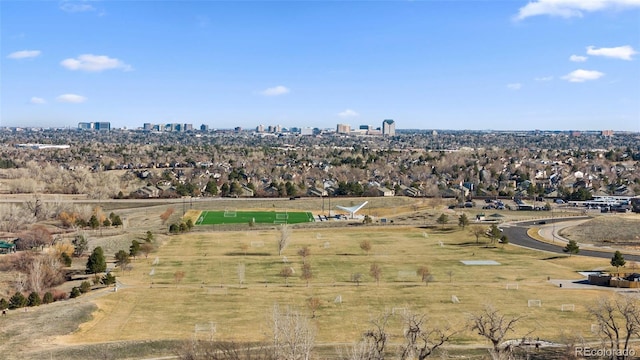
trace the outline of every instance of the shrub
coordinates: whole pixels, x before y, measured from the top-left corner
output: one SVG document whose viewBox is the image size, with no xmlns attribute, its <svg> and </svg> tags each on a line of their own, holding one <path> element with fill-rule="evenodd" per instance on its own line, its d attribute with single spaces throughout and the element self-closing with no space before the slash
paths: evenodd
<svg viewBox="0 0 640 360">
<path fill-rule="evenodd" d="M 0 310 L 4 310 L 8 308 L 9 308 L 9 303 L 5 298 L 1 298 L 3 299 L 0 299 Z"/>
<path fill-rule="evenodd" d="M 101 279 L 101 283 L 105 285 L 110 285 L 115 284 L 116 280 L 116 278 L 113 274 L 109 273 L 108 273 Z"/>
<path fill-rule="evenodd" d="M 90 291 L 91 289 L 91 283 L 88 281 L 83 281 L 80 286 L 79 289 L 81 293 L 86 293 Z"/>
<path fill-rule="evenodd" d="M 10 309 L 14 309 L 21 308 L 27 305 L 27 299 L 21 292 L 17 292 L 10 298 L 9 303 L 9 307 Z"/>
<path fill-rule="evenodd" d="M 30 306 L 39 306 L 42 302 L 42 301 L 39 294 L 36 292 L 31 292 L 28 297 L 27 300 L 27 305 Z"/>
<path fill-rule="evenodd" d="M 53 298 L 54 303 L 56 301 L 64 300 L 68 299 L 69 296 L 70 295 L 65 292 L 58 290 L 54 290 L 56 289 L 52 290 Z"/>
<path fill-rule="evenodd" d="M 70 298 L 75 298 L 80 296 L 81 294 L 81 292 L 79 288 L 77 287 L 73 287 L 71 292 L 70 294 Z"/>
<path fill-rule="evenodd" d="M 72 259 L 66 252 L 62 252 L 60 256 L 60 259 L 62 263 L 63 263 L 65 267 L 70 267 L 72 264 Z"/>
<path fill-rule="evenodd" d="M 46 292 L 43 297 L 42 299 L 42 303 L 44 304 L 48 304 L 53 302 L 54 300 L 53 294 L 50 292 Z"/>
</svg>

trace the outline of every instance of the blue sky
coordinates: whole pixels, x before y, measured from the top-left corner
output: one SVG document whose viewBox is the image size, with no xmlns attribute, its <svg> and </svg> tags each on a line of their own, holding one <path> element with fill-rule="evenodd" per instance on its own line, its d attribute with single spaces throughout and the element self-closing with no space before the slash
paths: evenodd
<svg viewBox="0 0 640 360">
<path fill-rule="evenodd" d="M 557 130 L 595 130 L 606 129 L 640 131 L 640 0 L 600 0 L 450 1 L 260 1 L 256 2 L 194 1 L 0 1 L 0 126 L 76 126 L 79 121 L 110 121 L 113 127 L 141 127 L 144 122 L 208 124 L 211 128 L 254 127 L 259 124 L 306 127 L 334 128 L 336 123 L 380 125 L 383 119 L 394 118 L 398 128 L 442 129 Z"/>
</svg>

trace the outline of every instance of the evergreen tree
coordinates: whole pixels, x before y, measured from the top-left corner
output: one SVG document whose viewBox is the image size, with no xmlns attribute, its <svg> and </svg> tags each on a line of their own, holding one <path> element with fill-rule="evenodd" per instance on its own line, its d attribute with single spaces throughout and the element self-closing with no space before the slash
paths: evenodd
<svg viewBox="0 0 640 360">
<path fill-rule="evenodd" d="M 80 296 L 81 294 L 81 292 L 79 288 L 77 287 L 73 287 L 71 292 L 70 293 L 70 298 L 75 298 Z"/>
<path fill-rule="evenodd" d="M 54 301 L 53 294 L 50 292 L 46 292 L 43 297 L 42 302 L 44 304 L 48 304 L 53 302 Z"/>
<path fill-rule="evenodd" d="M 27 305 L 27 299 L 21 292 L 17 292 L 10 298 L 9 303 L 9 307 L 10 309 L 14 309 L 21 308 Z"/>
<path fill-rule="evenodd" d="M 447 224 L 449 220 L 447 215 L 443 213 L 437 218 L 436 222 L 442 225 L 442 229 Z"/>
<path fill-rule="evenodd" d="M 466 214 L 464 213 L 458 217 L 458 225 L 464 229 L 470 222 Z"/>
<path fill-rule="evenodd" d="M 506 235 L 502 235 L 500 238 L 500 241 L 503 246 L 509 244 L 509 240 L 507 236 Z"/>
<path fill-rule="evenodd" d="M 86 272 L 96 274 L 106 271 L 106 261 L 102 247 L 96 247 L 91 254 L 88 259 L 86 266 Z"/>
<path fill-rule="evenodd" d="M 0 300 L 0 310 L 4 310 L 8 308 L 9 308 L 10 305 L 8 301 L 4 298 L 3 298 L 1 299 Z"/>
<path fill-rule="evenodd" d="M 127 254 L 125 250 L 120 250 L 115 254 L 116 264 L 116 265 L 123 269 L 128 265 L 130 261 L 129 258 L 129 254 Z"/>
<path fill-rule="evenodd" d="M 93 215 L 92 215 L 89 221 L 88 225 L 93 229 L 97 229 L 100 225 L 99 221 L 96 216 L 95 214 Z"/>
<path fill-rule="evenodd" d="M 493 243 L 502 236 L 502 233 L 496 224 L 492 224 L 489 231 L 489 235 L 491 239 L 491 243 Z"/>
<path fill-rule="evenodd" d="M 62 252 L 60 256 L 60 259 L 64 266 L 69 267 L 72 265 L 72 259 L 66 252 Z"/>
<path fill-rule="evenodd" d="M 111 225 L 115 227 L 122 226 L 123 224 L 121 217 L 119 215 L 115 215 L 113 219 L 111 221 Z"/>
<path fill-rule="evenodd" d="M 129 250 L 129 256 L 134 257 L 134 258 L 137 257 L 140 251 L 140 242 L 139 242 L 136 240 L 132 240 L 132 242 Z M 116 259 L 118 255 L 116 253 Z M 125 251 L 120 250 L 123 252 Z"/>
<path fill-rule="evenodd" d="M 101 283 L 105 285 L 111 285 L 116 283 L 116 277 L 110 272 L 109 272 L 101 279 Z"/>
<path fill-rule="evenodd" d="M 31 292 L 28 297 L 27 301 L 27 305 L 31 307 L 35 306 L 39 306 L 42 302 L 40 297 L 38 293 L 36 292 Z"/>
<path fill-rule="evenodd" d="M 88 246 L 88 241 L 84 235 L 76 235 L 72 241 L 72 245 L 74 246 L 74 251 L 73 255 L 77 257 L 79 257 L 87 250 Z"/>
<path fill-rule="evenodd" d="M 626 262 L 621 252 L 620 251 L 616 251 L 613 256 L 610 263 L 612 266 L 616 267 L 616 271 L 618 272 L 619 271 L 619 267 L 623 266 L 627 263 Z"/>
<path fill-rule="evenodd" d="M 88 293 L 91 289 L 91 285 L 89 281 L 83 281 L 80 286 L 79 289 L 81 293 Z"/>
<path fill-rule="evenodd" d="M 218 193 L 218 189 L 217 184 L 215 180 L 210 180 L 206 185 L 205 192 L 213 196 L 217 195 Z"/>
<path fill-rule="evenodd" d="M 565 253 L 569 253 L 570 257 L 573 254 L 578 254 L 579 252 L 579 246 L 575 240 L 569 240 L 569 241 L 563 250 Z"/>
</svg>

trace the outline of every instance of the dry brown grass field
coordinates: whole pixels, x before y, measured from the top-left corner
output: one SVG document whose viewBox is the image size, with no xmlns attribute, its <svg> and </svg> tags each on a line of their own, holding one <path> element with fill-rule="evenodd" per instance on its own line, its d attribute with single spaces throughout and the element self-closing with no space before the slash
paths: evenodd
<svg viewBox="0 0 640 360">
<path fill-rule="evenodd" d="M 247 201 L 178 203 L 116 210 L 126 218 L 125 229 L 113 235 L 92 236 L 93 242 L 106 247 L 108 255 L 127 248 L 133 238 L 140 237 L 149 229 L 158 234 L 159 248 L 147 258 L 134 259 L 130 271 L 115 270 L 120 284 L 117 292 L 107 289 L 89 293 L 77 299 L 36 308 L 26 312 L 12 312 L 0 321 L 6 341 L 0 348 L 8 358 L 83 358 L 125 346 L 132 359 L 151 355 L 170 355 L 176 341 L 193 338 L 196 325 L 216 323 L 215 339 L 241 341 L 269 340 L 269 321 L 274 305 L 291 306 L 311 315 L 306 305 L 310 296 L 321 300 L 312 322 L 317 329 L 317 343 L 329 346 L 357 342 L 372 318 L 385 312 L 395 312 L 389 327 L 394 343 L 400 342 L 402 331 L 399 314 L 406 310 L 426 314 L 432 324 L 449 324 L 462 330 L 468 323 L 469 315 L 480 311 L 484 305 L 491 304 L 509 316 L 524 316 L 510 337 L 516 339 L 526 335 L 558 341 L 568 333 L 594 340 L 587 310 L 599 297 L 612 295 L 604 288 L 582 289 L 559 288 L 548 279 L 580 279 L 576 271 L 608 267 L 608 260 L 578 256 L 561 257 L 510 246 L 478 246 L 470 232 L 458 228 L 454 212 L 449 211 L 451 221 L 444 229 L 434 225 L 435 217 L 444 211 L 441 204 L 383 199 L 371 202 L 371 213 L 395 218 L 422 212 L 426 216 L 415 225 L 348 225 L 346 221 L 339 227 L 291 227 L 290 243 L 280 257 L 277 251 L 278 227 L 201 229 L 181 235 L 164 235 L 167 223 L 163 225 L 158 215 L 168 207 L 176 207 L 175 221 L 187 210 L 247 208 Z M 262 204 L 251 203 L 251 209 L 281 208 L 319 212 L 320 199 L 300 201 L 266 201 Z M 471 331 L 464 331 L 454 338 L 454 345 L 483 347 L 489 345 Z M 300 277 L 302 260 L 297 251 L 307 245 L 312 253 L 306 260 L 312 266 L 313 276 L 308 285 Z M 460 260 L 495 260 L 501 265 L 469 267 Z M 415 272 L 422 266 L 428 266 L 434 279 L 426 285 Z M 373 262 L 382 266 L 382 277 L 378 285 L 368 272 Z M 295 269 L 286 286 L 280 271 L 286 265 Z M 531 217 L 537 214 L 506 213 L 506 219 Z M 363 240 L 371 241 L 371 249 L 368 254 L 359 247 Z M 527 307 L 530 299 L 541 300 L 542 307 Z M 575 304 L 575 311 L 561 311 L 561 304 Z M 361 274 L 360 285 L 353 281 L 353 274 Z M 184 278 L 177 283 L 176 272 L 184 272 Z M 518 289 L 506 289 L 507 284 L 518 284 Z M 456 296 L 461 303 L 452 303 L 452 296 Z M 340 202 L 350 206 L 351 199 Z M 470 217 L 479 211 L 470 210 Z"/>
<path fill-rule="evenodd" d="M 563 229 L 561 235 L 569 239 L 580 239 L 581 242 L 588 243 L 600 246 L 622 246 L 640 250 L 640 217 L 636 214 L 605 214 L 607 215 L 598 216 L 578 226 Z"/>
</svg>

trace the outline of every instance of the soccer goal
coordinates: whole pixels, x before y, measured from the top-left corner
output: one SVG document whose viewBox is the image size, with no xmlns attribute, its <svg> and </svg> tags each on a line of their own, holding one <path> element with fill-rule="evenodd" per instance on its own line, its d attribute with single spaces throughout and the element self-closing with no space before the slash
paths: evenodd
<svg viewBox="0 0 640 360">
<path fill-rule="evenodd" d="M 392 309 L 392 315 L 404 315 L 407 313 L 407 309 L 404 307 L 395 307 L 393 308 Z"/>
<path fill-rule="evenodd" d="M 194 338 L 198 339 L 198 337 L 199 333 L 203 333 L 207 335 L 210 341 L 212 340 L 215 335 L 217 331 L 217 325 L 215 322 L 211 322 L 207 324 L 195 324 L 194 329 Z"/>
<path fill-rule="evenodd" d="M 569 311 L 575 311 L 575 305 L 573 304 L 562 304 L 561 306 L 561 310 L 562 312 Z"/>
<path fill-rule="evenodd" d="M 235 210 L 229 210 L 225 209 L 224 213 L 224 217 L 227 218 L 233 218 L 237 217 L 237 211 Z"/>
<path fill-rule="evenodd" d="M 518 290 L 518 288 L 519 288 L 517 283 L 507 283 L 506 286 L 506 290 Z"/>
<path fill-rule="evenodd" d="M 541 307 L 541 300 L 531 299 L 529 300 L 528 301 L 528 307 Z"/>
</svg>

